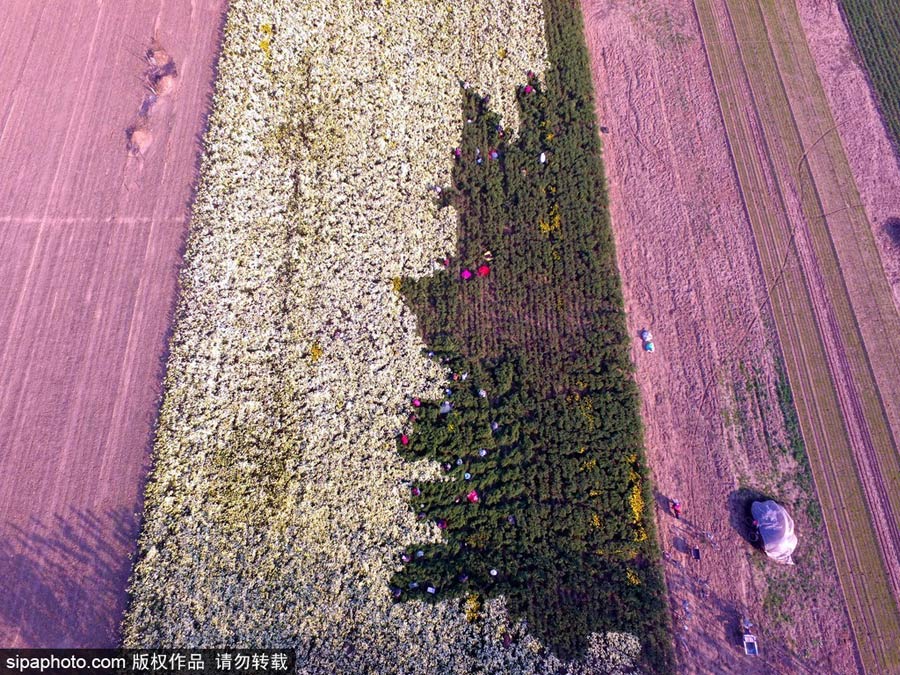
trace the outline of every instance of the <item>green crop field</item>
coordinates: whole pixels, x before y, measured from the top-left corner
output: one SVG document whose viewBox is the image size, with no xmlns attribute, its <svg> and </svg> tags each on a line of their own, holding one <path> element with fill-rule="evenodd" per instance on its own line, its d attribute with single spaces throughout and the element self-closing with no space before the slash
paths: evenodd
<svg viewBox="0 0 900 675">
<path fill-rule="evenodd" d="M 659 673 L 672 668 L 663 586 L 650 508 L 651 496 L 643 455 L 637 391 L 631 373 L 626 326 L 609 220 L 587 58 L 577 8 L 564 1 L 546 3 L 550 68 L 543 84 L 534 76 L 518 89 L 521 125 L 517 139 L 510 139 L 484 97 L 463 88 L 463 132 L 451 185 L 440 192 L 445 206 L 455 206 L 460 215 L 457 254 L 445 261 L 446 269 L 422 280 L 404 280 L 400 288 L 415 311 L 432 356 L 448 368 L 450 378 L 442 399 L 415 403 L 398 447 L 410 459 L 425 457 L 441 462 L 448 479 L 413 484 L 411 502 L 421 519 L 433 519 L 447 534 L 443 542 L 410 546 L 403 560 L 408 564 L 393 578 L 395 597 L 427 599 L 458 595 L 477 607 L 483 596 L 505 595 L 511 615 L 523 618 L 531 630 L 564 659 L 584 653 L 590 633 L 618 628 L 641 635 L 646 663 Z"/>
<path fill-rule="evenodd" d="M 895 148 L 900 150 L 900 4 L 894 0 L 840 0 L 844 15 L 856 45 L 863 59 L 867 72 L 876 92 L 882 114 L 891 133 Z"/>
</svg>

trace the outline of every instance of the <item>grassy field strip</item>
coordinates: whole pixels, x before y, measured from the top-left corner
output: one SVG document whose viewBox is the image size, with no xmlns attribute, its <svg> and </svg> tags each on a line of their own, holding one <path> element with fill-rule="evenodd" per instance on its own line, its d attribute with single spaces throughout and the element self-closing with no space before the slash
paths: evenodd
<svg viewBox="0 0 900 675">
<path fill-rule="evenodd" d="M 865 313 L 854 314 L 842 272 L 855 269 L 849 266 L 841 267 L 827 229 L 815 225 L 808 230 L 804 228 L 797 240 L 808 239 L 815 255 L 805 257 L 805 270 L 812 289 L 823 288 L 828 292 L 823 302 L 813 304 L 830 308 L 820 312 L 819 325 L 833 345 L 827 354 L 839 357 L 830 364 L 855 453 L 882 550 L 887 560 L 896 560 L 899 552 L 895 513 L 889 490 L 885 490 L 884 477 L 896 474 L 894 463 L 896 459 L 893 443 L 856 319 Z M 754 89 L 755 101 L 769 122 L 767 127 L 771 158 L 777 166 L 780 180 L 791 197 L 799 193 L 806 221 L 813 224 L 824 210 L 809 167 L 803 164 L 799 185 L 791 182 L 792 159 L 802 157 L 803 150 L 786 89 L 778 76 L 779 70 L 772 49 L 758 49 L 742 51 L 744 66 L 750 70 L 749 83 L 766 82 L 765 86 Z M 739 44 L 770 45 L 788 45 L 788 40 L 782 35 L 769 37 L 760 5 L 732 4 L 732 15 Z M 872 237 L 864 218 L 859 238 Z M 874 246 L 869 259 L 879 266 L 878 273 L 883 276 Z M 900 587 L 897 577 L 889 574 L 896 596 Z M 859 213 L 859 209 L 848 209 L 836 215 Z M 778 22 L 774 12 L 769 12 L 770 23 Z M 801 72 L 797 64 L 792 64 L 794 73 Z M 896 572 L 895 566 L 888 566 L 888 573 Z M 821 105 L 827 112 L 827 105 L 822 96 Z M 814 69 L 807 76 L 816 77 Z M 832 185 L 826 184 L 825 189 L 834 189 Z"/>
<path fill-rule="evenodd" d="M 833 347 L 828 352 L 838 357 L 831 367 L 856 456 L 887 560 L 900 559 L 900 532 L 896 526 L 900 495 L 888 485 L 900 475 L 893 438 L 881 399 L 879 384 L 893 389 L 890 373 L 896 372 L 892 347 L 863 340 L 862 326 L 874 328 L 867 331 L 874 342 L 882 324 L 889 324 L 897 317 L 868 224 L 861 210 L 822 205 L 843 196 L 838 181 L 828 175 L 827 167 L 814 176 L 809 166 L 821 164 L 818 152 L 808 153 L 811 162 L 802 162 L 797 183 L 791 177 L 796 165 L 794 159 L 804 156 L 797 119 L 819 118 L 824 107 L 827 120 L 824 130 L 834 127 L 822 95 L 819 106 L 811 105 L 817 100 L 810 91 L 793 97 L 795 101 L 805 101 L 814 109 L 795 116 L 774 48 L 783 48 L 790 42 L 780 30 L 780 21 L 773 9 L 768 12 L 770 25 L 779 27 L 771 37 L 760 5 L 747 4 L 734 5 L 731 15 L 740 44 L 773 44 L 773 48 L 741 51 L 745 65 L 750 73 L 748 80 L 767 123 L 765 128 L 777 174 L 790 198 L 799 194 L 805 222 L 812 225 L 798 233 L 798 242 L 809 241 L 815 256 L 809 256 L 805 270 L 813 289 L 823 288 L 827 291 L 819 305 L 826 308 L 818 322 Z M 781 60 L 788 63 L 787 81 L 816 78 L 783 52 Z M 895 367 L 877 381 L 867 354 L 879 355 L 877 363 Z M 888 567 L 895 596 L 900 597 L 900 578 L 894 565 Z M 869 254 L 853 259 L 859 242 L 868 237 L 871 244 Z M 809 145 L 821 136 L 823 142 L 834 136 L 817 129 L 809 134 Z M 854 186 L 846 160 L 835 168 L 850 179 L 844 183 Z M 888 306 L 873 307 L 869 298 L 880 298 L 882 290 Z M 851 260 L 842 265 L 837 253 L 843 248 Z M 820 214 L 836 211 L 822 228 Z M 830 235 L 830 229 L 847 232 L 842 238 Z M 870 284 L 849 283 L 864 276 Z M 873 273 L 865 269 L 873 264 L 878 268 Z M 753 82 L 765 82 L 763 87 L 754 87 Z M 876 280 L 880 276 L 884 288 L 879 288 Z M 856 215 L 856 222 L 849 222 L 850 216 Z M 884 397 L 891 398 L 889 389 Z"/>
<path fill-rule="evenodd" d="M 833 307 L 823 313 L 826 319 L 819 318 L 820 325 L 837 349 L 828 350 L 844 357 L 832 363 L 832 370 L 851 436 L 871 507 L 874 511 L 876 528 L 889 560 L 897 555 L 889 550 L 896 545 L 896 528 L 881 477 L 891 470 L 877 465 L 894 459 L 893 444 L 878 398 L 878 391 L 872 378 L 846 290 L 842 282 L 841 270 L 825 229 L 814 226 L 809 236 L 816 255 L 805 267 L 812 288 L 827 288 L 829 296 L 822 305 Z M 816 190 L 791 190 L 789 157 L 801 157 L 802 151 L 786 93 L 777 79 L 775 84 L 754 92 L 755 99 L 772 130 L 767 136 L 770 146 L 770 157 L 780 169 L 780 178 L 790 196 L 799 192 L 803 198 L 803 208 L 810 223 L 823 211 Z M 761 45 L 770 41 L 760 8 L 743 4 L 733 7 L 733 18 L 738 39 L 736 43 Z M 748 82 L 761 81 L 778 72 L 772 51 L 756 48 L 750 54 L 745 50 L 742 54 L 744 64 L 755 76 L 748 77 Z M 807 172 L 805 185 L 813 186 L 812 175 Z M 772 43 L 787 44 L 787 40 L 775 38 Z M 874 258 L 877 265 L 877 254 L 873 249 Z M 858 395 L 853 391 L 857 386 L 860 391 Z"/>
<path fill-rule="evenodd" d="M 831 372 L 811 293 L 797 257 L 793 253 L 780 277 L 780 269 L 792 236 L 785 201 L 763 132 L 763 122 L 757 112 L 741 104 L 748 85 L 740 54 L 732 47 L 728 53 L 725 46 L 735 44 L 733 35 L 723 37 L 720 26 L 730 28 L 730 19 L 722 6 L 709 0 L 696 0 L 695 4 L 745 202 L 754 230 L 763 269 L 771 289 L 773 311 L 783 347 L 797 406 L 848 607 L 865 666 L 872 671 L 894 662 L 900 653 L 888 640 L 900 630 L 900 625 L 865 498 Z"/>
<path fill-rule="evenodd" d="M 882 332 L 887 328 L 894 335 L 899 329 L 897 313 L 863 209 L 841 207 L 859 203 L 859 197 L 838 137 L 824 132 L 835 127 L 805 43 L 807 62 L 803 64 L 792 49 L 788 35 L 802 34 L 798 15 L 782 15 L 766 0 L 766 12 L 760 2 L 733 4 L 732 15 L 739 44 L 769 44 L 772 48 L 741 51 L 757 104 L 765 110 L 772 124 L 766 130 L 779 178 L 791 198 L 799 194 L 805 222 L 810 224 L 797 238 L 809 241 L 814 253 L 805 267 L 812 288 L 827 289 L 821 307 L 830 307 L 818 321 L 833 345 L 828 354 L 839 356 L 831 366 L 875 522 L 887 560 L 900 560 L 900 531 L 897 526 L 900 503 L 900 465 L 883 400 L 892 402 L 898 365 L 894 347 Z M 799 177 L 794 181 L 795 160 L 818 139 L 831 145 L 830 164 L 815 147 L 806 154 L 810 161 L 800 163 Z M 895 597 L 900 597 L 900 575 L 895 565 L 887 566 Z M 821 125 L 809 129 L 807 147 L 801 143 L 800 124 L 810 128 L 812 120 L 821 120 Z M 823 227 L 820 215 L 832 212 Z M 754 87 L 754 82 L 765 82 L 763 87 Z M 879 355 L 870 363 L 869 354 Z M 796 115 L 791 102 L 799 107 Z"/>
<path fill-rule="evenodd" d="M 819 244 L 817 250 L 820 260 L 830 255 L 847 274 L 826 277 L 839 293 L 845 286 L 854 316 L 843 324 L 848 339 L 854 339 L 857 325 L 865 350 L 858 354 L 855 376 L 858 383 L 864 377 L 868 390 L 864 395 L 870 428 L 880 428 L 882 448 L 878 460 L 895 523 L 900 522 L 900 462 L 895 441 L 900 435 L 900 394 L 896 375 L 900 370 L 900 343 L 895 339 L 900 332 L 900 320 L 865 211 L 860 206 L 860 197 L 839 136 L 828 132 L 836 127 L 805 40 L 792 40 L 789 36 L 803 34 L 795 4 L 763 0 L 770 39 L 793 114 L 785 123 L 795 125 L 810 160 L 802 165 L 815 181 L 813 190 L 804 190 L 804 209 Z M 827 228 L 817 227 L 821 214 L 831 214 L 824 218 Z M 886 414 L 887 426 L 881 418 Z"/>
</svg>

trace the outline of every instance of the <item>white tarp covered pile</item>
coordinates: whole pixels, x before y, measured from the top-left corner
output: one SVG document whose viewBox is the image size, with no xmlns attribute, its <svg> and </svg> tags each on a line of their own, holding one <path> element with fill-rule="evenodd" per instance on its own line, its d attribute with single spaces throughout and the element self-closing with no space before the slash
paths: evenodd
<svg viewBox="0 0 900 675">
<path fill-rule="evenodd" d="M 794 564 L 791 556 L 795 549 L 798 541 L 794 531 L 794 522 L 783 506 L 771 500 L 753 502 L 751 506 L 752 515 L 758 526 L 758 529 L 763 541 L 765 551 L 769 557 L 783 564 Z"/>
</svg>

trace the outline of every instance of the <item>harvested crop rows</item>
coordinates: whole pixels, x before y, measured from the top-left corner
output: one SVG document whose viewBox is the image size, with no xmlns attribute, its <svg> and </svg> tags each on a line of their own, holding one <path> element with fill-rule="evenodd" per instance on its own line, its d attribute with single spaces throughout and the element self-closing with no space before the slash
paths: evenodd
<svg viewBox="0 0 900 675">
<path fill-rule="evenodd" d="M 900 649 L 893 638 L 900 629 L 896 600 L 900 590 L 898 515 L 900 511 L 900 468 L 894 440 L 898 423 L 896 382 L 898 315 L 873 239 L 871 227 L 860 205 L 858 193 L 805 42 L 790 37 L 803 34 L 793 3 L 695 1 L 736 167 L 759 251 L 831 542 L 863 663 L 872 672 L 885 672 L 900 662 Z"/>
<path fill-rule="evenodd" d="M 888 280 L 892 287 L 896 304 L 900 307 L 900 164 L 893 135 L 885 120 L 877 92 L 873 88 L 857 46 L 842 13 L 840 0 L 798 0 L 797 6 L 822 85 L 828 98 L 840 138 L 853 172 L 862 203 L 874 230 L 875 239 Z"/>
</svg>

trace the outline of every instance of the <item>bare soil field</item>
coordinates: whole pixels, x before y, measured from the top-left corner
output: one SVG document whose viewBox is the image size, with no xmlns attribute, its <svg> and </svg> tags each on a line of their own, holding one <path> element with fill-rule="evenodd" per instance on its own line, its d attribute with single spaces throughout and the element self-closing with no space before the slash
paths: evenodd
<svg viewBox="0 0 900 675">
<path fill-rule="evenodd" d="M 140 511 L 180 257 L 212 83 L 225 0 L 199 0 L 189 3 L 143 1 L 42 3 L 14 0 L 0 4 L 0 251 L 0 371 L 5 376 L 0 393 L 0 567 L 0 647 L 64 647 L 113 646 L 117 641 Z"/>
<path fill-rule="evenodd" d="M 664 3 L 585 0 L 582 4 L 594 69 L 599 122 L 605 129 L 605 157 L 617 245 L 631 331 L 652 327 L 657 347 L 655 354 L 643 353 L 637 340 L 634 351 L 643 401 L 649 461 L 658 487 L 658 516 L 681 670 L 685 672 L 849 673 L 859 669 L 852 634 L 821 514 L 803 457 L 765 277 L 735 166 L 693 2 L 677 0 Z M 741 506 L 754 493 L 778 498 L 792 508 L 801 538 L 793 568 L 771 564 L 743 538 L 748 533 Z M 757 623 L 762 658 L 749 660 L 739 647 L 739 622 L 743 614 Z M 679 522 L 669 516 L 667 503 L 674 496 L 685 502 L 684 518 Z M 693 547 L 701 549 L 699 562 L 688 554 Z"/>
</svg>

